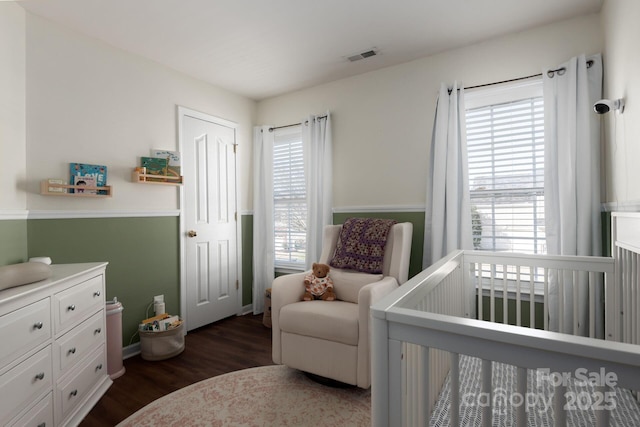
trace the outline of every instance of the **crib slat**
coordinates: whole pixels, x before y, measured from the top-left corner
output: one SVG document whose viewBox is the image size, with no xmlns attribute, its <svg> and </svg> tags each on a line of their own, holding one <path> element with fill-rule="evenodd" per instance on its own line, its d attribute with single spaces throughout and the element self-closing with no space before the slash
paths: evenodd
<svg viewBox="0 0 640 427">
<path fill-rule="evenodd" d="M 561 270 L 556 270 L 558 285 L 557 283 L 558 293 L 558 315 L 559 325 L 558 332 L 565 332 L 564 317 L 564 308 L 565 304 L 564 291 L 564 276 Z"/>
<path fill-rule="evenodd" d="M 503 294 L 502 292 L 503 298 L 503 324 L 507 324 L 508 322 L 508 296 L 507 292 L 508 284 L 507 269 L 508 269 L 507 265 L 503 265 Z"/>
<path fill-rule="evenodd" d="M 625 269 L 627 276 L 625 279 L 624 294 L 624 298 L 623 319 L 625 320 L 625 324 L 623 329 L 624 333 L 624 342 L 628 343 L 631 342 L 632 337 L 631 334 L 632 323 L 630 314 L 632 310 L 631 309 L 630 295 L 632 286 L 633 279 L 632 275 L 633 263 L 633 257 L 630 251 L 625 251 L 625 261 L 627 268 Z"/>
<path fill-rule="evenodd" d="M 450 426 L 456 426 L 460 425 L 459 418 L 460 399 L 459 394 L 460 381 L 459 374 L 460 376 L 459 367 L 459 353 L 450 353 L 450 384 L 451 388 L 450 399 Z M 425 423 L 420 425 L 426 425 Z"/>
<path fill-rule="evenodd" d="M 530 304 L 530 328 L 535 328 L 535 292 L 534 277 L 534 273 L 533 268 L 531 268 L 530 275 Z M 546 289 L 545 291 L 545 295 L 544 295 L 546 298 Z"/>
<path fill-rule="evenodd" d="M 521 319 L 522 315 L 521 310 L 521 281 L 520 266 L 517 266 L 516 269 L 516 325 L 521 327 Z"/>
<path fill-rule="evenodd" d="M 491 272 L 490 283 L 490 320 L 491 322 L 495 322 L 495 279 L 496 269 L 494 264 L 493 263 L 490 267 Z"/>
<path fill-rule="evenodd" d="M 478 268 L 477 272 L 478 282 L 478 319 L 480 320 L 484 320 L 483 305 L 483 295 L 482 272 L 482 264 L 480 263 L 476 265 L 478 266 Z"/>
<path fill-rule="evenodd" d="M 595 288 L 597 279 L 595 272 L 589 272 L 588 286 L 589 298 L 589 309 L 588 313 L 589 319 L 589 337 L 593 338 L 596 337 L 596 326 L 595 328 L 596 312 L 597 308 L 596 303 L 596 290 Z"/>
<path fill-rule="evenodd" d="M 622 248 L 616 246 L 616 256 L 617 264 L 615 270 L 615 283 L 616 285 L 612 292 L 614 293 L 615 311 L 610 315 L 613 317 L 614 329 L 614 333 L 613 340 L 619 341 L 622 339 L 621 330 L 622 325 L 621 320 L 621 314 L 622 310 L 621 301 L 621 289 L 618 284 L 622 285 L 623 277 L 622 273 L 624 266 L 624 262 L 622 256 Z"/>
<path fill-rule="evenodd" d="M 580 305 L 579 290 L 580 283 L 579 281 L 578 272 L 574 270 L 572 274 L 572 281 L 571 285 L 573 293 L 572 303 L 573 319 L 573 326 L 571 332 L 574 335 L 581 335 L 579 329 L 580 329 L 579 320 Z"/>
<path fill-rule="evenodd" d="M 554 386 L 554 426 L 559 427 L 566 427 L 566 413 L 564 409 L 566 402 L 565 396 L 566 392 L 566 386 L 562 385 L 557 385 L 559 386 Z"/>
<path fill-rule="evenodd" d="M 482 391 L 484 396 L 488 396 L 488 400 L 487 405 L 483 406 L 482 413 L 482 425 L 485 427 L 491 427 L 492 425 L 493 402 L 492 383 L 492 361 L 482 359 Z"/>
<path fill-rule="evenodd" d="M 421 380 L 418 386 L 419 388 L 416 396 L 409 397 L 418 407 L 419 412 L 418 417 L 418 425 L 428 425 L 428 414 L 432 411 L 432 406 L 423 404 L 426 402 L 432 402 L 430 387 L 430 374 L 429 370 L 431 348 L 420 347 L 421 351 L 420 353 L 421 365 Z"/>
<path fill-rule="evenodd" d="M 518 367 L 517 372 L 517 392 L 519 396 L 526 396 L 527 388 L 527 368 Z M 522 402 L 517 408 L 516 418 L 517 426 L 522 427 L 527 427 L 527 421 L 526 408 L 527 410 L 526 402 Z"/>
<path fill-rule="evenodd" d="M 404 425 L 403 397 L 404 385 L 404 381 L 402 377 L 402 369 L 403 347 L 402 342 L 392 339 L 388 339 L 389 383 L 388 401 L 389 403 L 389 420 L 401 420 L 401 425 Z"/>
<path fill-rule="evenodd" d="M 640 307 L 637 302 L 640 302 L 640 292 L 638 292 L 638 254 L 634 254 L 631 276 L 631 283 L 629 287 L 631 288 L 630 302 L 630 306 L 634 308 L 627 312 L 631 314 L 631 343 L 636 344 L 640 343 L 640 335 L 638 332 L 638 312 L 637 307 Z M 634 306 L 634 300 L 636 305 Z"/>
<path fill-rule="evenodd" d="M 610 420 L 610 415 L 611 411 L 606 409 L 595 409 L 596 423 L 597 427 L 608 427 Z M 610 392 L 610 388 L 605 386 L 597 386 L 594 388 L 596 395 L 603 396 L 607 396 L 606 392 Z M 607 400 L 604 401 L 607 402 Z"/>
<path fill-rule="evenodd" d="M 543 314 L 544 330 L 549 330 L 549 270 L 545 268 L 544 271 L 544 293 L 543 310 Z"/>
</svg>

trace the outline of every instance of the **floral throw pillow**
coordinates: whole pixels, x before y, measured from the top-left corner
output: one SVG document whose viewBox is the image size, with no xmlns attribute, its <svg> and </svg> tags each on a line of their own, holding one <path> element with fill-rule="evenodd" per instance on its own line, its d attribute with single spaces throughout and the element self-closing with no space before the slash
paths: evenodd
<svg viewBox="0 0 640 427">
<path fill-rule="evenodd" d="M 343 225 L 338 239 L 334 258 L 330 262 L 331 267 L 343 269 L 349 269 L 374 274 L 382 274 L 384 251 L 390 228 L 398 221 L 386 219 L 366 218 L 348 218 Z"/>
</svg>

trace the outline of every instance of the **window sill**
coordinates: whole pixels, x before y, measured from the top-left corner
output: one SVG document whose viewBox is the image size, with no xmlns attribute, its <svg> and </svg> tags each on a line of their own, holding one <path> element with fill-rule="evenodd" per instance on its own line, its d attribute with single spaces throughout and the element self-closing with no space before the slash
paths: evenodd
<svg viewBox="0 0 640 427">
<path fill-rule="evenodd" d="M 281 275 L 290 274 L 301 273 L 305 271 L 306 271 L 304 267 L 305 266 L 296 267 L 298 266 L 277 266 L 276 265 L 275 270 L 276 275 Z"/>
</svg>

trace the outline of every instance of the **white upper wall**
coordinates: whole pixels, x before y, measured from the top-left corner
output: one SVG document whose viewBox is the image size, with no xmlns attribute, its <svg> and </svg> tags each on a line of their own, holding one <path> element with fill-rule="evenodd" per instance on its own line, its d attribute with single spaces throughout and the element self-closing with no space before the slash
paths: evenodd
<svg viewBox="0 0 640 427">
<path fill-rule="evenodd" d="M 604 43 L 599 15 L 590 15 L 510 35 L 399 65 L 258 102 L 258 124 L 281 125 L 299 122 L 308 114 L 330 110 L 332 115 L 334 150 L 334 207 L 424 207 L 430 142 L 437 95 L 441 81 L 450 84 L 457 80 L 467 86 L 492 82 L 539 73 L 581 53 L 590 54 L 602 52 Z"/>
<path fill-rule="evenodd" d="M 238 123 L 240 209 L 246 209 L 250 195 L 243 190 L 248 187 L 251 141 L 256 105 L 252 100 L 215 87 L 155 63 L 67 29 L 37 16 L 26 13 L 26 64 L 27 172 L 27 206 L 30 211 L 47 210 L 154 211 L 175 210 L 179 208 L 179 193 L 176 187 L 135 184 L 131 182 L 131 170 L 138 165 L 140 156 L 148 156 L 151 148 L 177 150 L 177 105 L 182 106 Z M 104 199 L 92 199 L 65 197 L 47 197 L 39 195 L 40 179 L 57 178 L 69 179 L 68 165 L 74 162 L 106 165 L 108 169 L 108 184 L 114 187 L 114 197 Z"/>
<path fill-rule="evenodd" d="M 604 80 L 604 96 L 611 99 L 624 98 L 626 103 L 624 114 L 607 114 L 604 119 L 606 148 L 605 157 L 607 181 L 605 199 L 611 209 L 627 209 L 640 210 L 640 169 L 637 164 L 640 159 L 640 50 L 638 44 L 640 40 L 640 26 L 638 22 L 640 15 L 640 2 L 627 0 L 606 0 L 601 13 L 606 42 L 603 59 L 605 65 Z"/>
<path fill-rule="evenodd" d="M 24 190 L 26 177 L 26 163 L 25 86 L 25 10 L 12 2 L 0 2 L 0 160 L 2 164 L 0 171 L 0 213 L 9 214 L 17 210 L 23 217 L 26 207 L 26 194 Z"/>
</svg>

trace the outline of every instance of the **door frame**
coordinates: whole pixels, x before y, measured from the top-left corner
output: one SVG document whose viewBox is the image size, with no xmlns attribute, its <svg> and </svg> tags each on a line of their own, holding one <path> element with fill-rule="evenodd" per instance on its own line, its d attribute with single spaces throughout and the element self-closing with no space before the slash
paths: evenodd
<svg viewBox="0 0 640 427">
<path fill-rule="evenodd" d="M 179 240 L 180 268 L 180 305 L 181 317 L 185 323 L 184 333 L 186 336 L 188 327 L 187 308 L 186 251 L 186 247 L 187 231 L 185 225 L 185 218 L 184 185 L 179 187 Z M 235 208 L 236 216 L 235 220 L 236 224 L 236 261 L 236 275 L 238 282 L 238 288 L 236 304 L 236 315 L 242 315 L 242 293 L 243 288 L 242 275 L 242 249 L 241 218 L 238 205 L 240 198 L 239 179 L 237 153 L 234 157 L 235 169 Z M 233 129 L 234 133 L 234 143 L 237 148 L 237 132 L 238 124 L 234 122 L 194 110 L 178 105 L 177 108 L 177 117 L 178 121 L 177 126 L 178 150 L 182 156 L 184 146 L 183 135 L 184 117 L 190 117 L 207 121 Z M 185 165 L 181 164 L 181 168 Z"/>
</svg>

